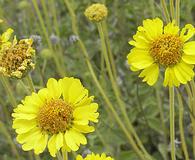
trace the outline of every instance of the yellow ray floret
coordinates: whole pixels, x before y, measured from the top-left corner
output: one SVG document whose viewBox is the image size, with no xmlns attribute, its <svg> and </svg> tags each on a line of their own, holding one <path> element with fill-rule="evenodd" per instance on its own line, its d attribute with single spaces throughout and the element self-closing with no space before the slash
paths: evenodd
<svg viewBox="0 0 195 160">
<path fill-rule="evenodd" d="M 101 154 L 102 155 L 91 153 L 93 154 L 89 154 L 84 158 L 80 155 L 79 154 L 76 158 L 76 160 L 112 160 L 114 159 L 108 156 L 107 157 L 105 153 Z"/>
<path fill-rule="evenodd" d="M 133 47 L 127 57 L 130 68 L 133 71 L 141 71 L 139 77 L 142 77 L 144 82 L 150 85 L 154 85 L 158 78 L 160 71 L 164 72 L 164 86 L 178 86 L 181 84 L 185 84 L 193 78 L 194 74 L 193 70 L 195 62 L 195 41 L 189 41 L 195 34 L 195 29 L 192 25 L 188 24 L 182 29 L 177 26 L 174 21 L 164 26 L 162 20 L 157 18 L 153 19 L 147 19 L 143 21 L 143 25 L 138 27 L 137 33 L 133 36 L 133 40 L 128 43 L 133 46 Z"/>
<path fill-rule="evenodd" d="M 52 78 L 48 80 L 47 87 L 40 90 L 36 93 L 32 93 L 32 95 L 25 98 L 22 102 L 22 104 L 19 104 L 12 115 L 14 118 L 13 123 L 13 127 L 18 135 L 17 136 L 17 140 L 22 146 L 23 150 L 28 151 L 34 149 L 35 154 L 39 154 L 43 152 L 47 146 L 51 156 L 55 157 L 57 152 L 61 149 L 68 151 L 77 151 L 82 143 L 84 146 L 87 142 L 85 135 L 85 133 L 89 133 L 94 131 L 94 127 L 90 125 L 90 122 L 98 122 L 98 118 L 99 114 L 97 111 L 98 107 L 98 103 L 93 103 L 93 96 L 88 96 L 88 90 L 84 88 L 79 79 L 65 77 L 65 78 L 58 80 L 58 81 Z"/>
</svg>

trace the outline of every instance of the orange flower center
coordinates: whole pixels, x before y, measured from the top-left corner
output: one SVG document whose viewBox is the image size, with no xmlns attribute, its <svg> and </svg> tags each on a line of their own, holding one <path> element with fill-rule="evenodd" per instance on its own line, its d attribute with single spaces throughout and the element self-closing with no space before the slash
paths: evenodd
<svg viewBox="0 0 195 160">
<path fill-rule="evenodd" d="M 41 108 L 38 115 L 38 123 L 40 128 L 44 131 L 54 134 L 65 131 L 70 127 L 73 117 L 73 109 L 71 106 L 61 99 L 51 99 L 53 100 L 46 101 L 46 102 Z"/>
<path fill-rule="evenodd" d="M 157 39 L 151 43 L 150 53 L 151 55 L 157 63 L 158 63 L 165 66 L 172 66 L 176 64 L 180 61 L 182 54 L 183 43 L 181 39 L 178 35 L 177 35 L 166 34 L 162 35 Z"/>
</svg>

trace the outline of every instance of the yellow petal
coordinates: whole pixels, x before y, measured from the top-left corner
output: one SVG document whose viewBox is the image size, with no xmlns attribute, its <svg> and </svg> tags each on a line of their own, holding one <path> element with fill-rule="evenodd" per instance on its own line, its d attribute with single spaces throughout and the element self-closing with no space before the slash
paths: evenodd
<svg viewBox="0 0 195 160">
<path fill-rule="evenodd" d="M 86 144 L 87 142 L 86 137 L 82 134 L 72 129 L 71 129 L 67 131 L 66 131 L 65 135 L 65 139 L 68 146 L 69 147 L 74 151 L 77 151 L 79 148 L 80 144 Z"/>
<path fill-rule="evenodd" d="M 160 18 L 157 18 L 153 19 L 147 19 L 143 21 L 143 26 L 145 30 L 145 31 L 152 41 L 153 40 L 158 37 L 158 36 L 162 34 L 163 30 L 163 24 L 162 20 L 158 19 Z"/>
<path fill-rule="evenodd" d="M 78 107 L 74 110 L 73 115 L 74 119 L 77 120 L 89 120 L 94 122 L 98 122 L 98 119 L 97 119 L 99 115 L 99 113 L 97 113 L 98 105 L 97 103 L 91 103 L 91 104 L 86 106 L 80 107 Z"/>
<path fill-rule="evenodd" d="M 195 55 L 195 41 L 191 41 L 186 43 L 185 43 L 183 47 L 183 51 L 185 55 Z"/>
<path fill-rule="evenodd" d="M 29 140 L 27 141 L 22 145 L 22 149 L 25 151 L 30 151 L 28 150 L 34 149 L 35 145 L 42 135 L 42 133 L 41 132 L 37 132 L 37 134 L 32 134 L 30 138 L 31 139 L 27 139 Z"/>
<path fill-rule="evenodd" d="M 128 60 L 128 64 L 133 67 L 138 69 L 142 69 L 146 68 L 152 64 L 154 63 L 154 61 L 152 57 L 151 57 L 147 51 L 139 50 L 135 49 L 137 50 L 133 50 L 128 54 L 127 58 Z"/>
<path fill-rule="evenodd" d="M 195 64 L 195 55 L 183 55 L 182 58 L 182 60 L 188 64 Z"/>
<path fill-rule="evenodd" d="M 63 98 L 67 101 L 69 100 L 69 89 L 73 82 L 74 82 L 74 78 L 70 77 L 72 78 L 65 77 L 65 78 L 59 80 L 60 89 L 61 87 L 62 89 Z"/>
<path fill-rule="evenodd" d="M 184 42 L 188 41 L 195 33 L 195 28 L 190 24 L 189 24 L 185 25 L 185 26 L 182 30 L 180 34 L 180 36 Z"/>
<path fill-rule="evenodd" d="M 0 38 L 2 41 L 3 42 L 7 42 L 10 38 L 13 32 L 14 32 L 13 29 L 10 28 L 6 30 L 0 37 Z"/>
<path fill-rule="evenodd" d="M 147 68 L 146 68 L 140 73 L 139 77 L 144 77 L 143 82 L 147 82 L 147 84 L 151 86 L 154 85 L 158 78 L 159 72 L 159 66 L 156 64 L 152 64 L 152 65 Z"/>
<path fill-rule="evenodd" d="M 16 133 L 20 134 L 23 133 L 27 132 L 36 127 L 37 126 L 37 122 L 34 120 L 19 120 L 21 119 L 17 120 L 17 119 L 13 121 L 13 125 L 12 126 L 15 130 L 16 128 Z"/>
<path fill-rule="evenodd" d="M 40 129 L 39 128 L 35 128 L 25 133 L 20 134 L 16 137 L 17 141 L 21 144 L 26 142 L 32 137 L 35 135 L 40 134 Z"/>
<path fill-rule="evenodd" d="M 57 135 L 55 134 L 56 135 L 51 135 L 53 136 L 49 139 L 48 144 L 48 149 L 50 153 L 50 154 L 52 157 L 56 157 L 57 150 L 56 145 L 56 139 Z"/>
<path fill-rule="evenodd" d="M 76 160 L 83 160 L 82 156 L 80 155 L 79 154 L 76 158 Z"/>
<path fill-rule="evenodd" d="M 52 78 L 50 78 L 47 83 L 47 87 L 49 91 L 49 95 L 50 94 L 52 98 L 56 98 L 56 99 L 60 97 L 62 92 L 61 91 L 61 86 L 60 88 L 59 84 L 56 79 Z"/>
<path fill-rule="evenodd" d="M 186 64 L 186 63 L 182 61 L 173 67 L 174 71 L 176 77 L 180 83 L 185 84 L 189 81 L 191 80 L 194 75 L 193 69 L 193 65 Z"/>
<path fill-rule="evenodd" d="M 96 129 L 92 126 L 84 125 L 80 125 L 74 124 L 74 129 L 78 131 L 79 132 L 84 133 L 88 133 L 96 131 L 94 130 Z"/>
<path fill-rule="evenodd" d="M 83 98 L 88 96 L 88 92 L 87 89 L 84 88 L 79 79 L 75 79 L 71 86 L 70 85 L 69 92 L 69 102 L 73 104 L 79 103 Z"/>
<path fill-rule="evenodd" d="M 60 132 L 59 132 L 56 137 L 56 149 L 59 150 L 63 145 L 63 134 Z"/>
<path fill-rule="evenodd" d="M 46 134 L 42 134 L 41 136 L 36 143 L 34 149 L 35 154 L 39 154 L 43 152 L 45 149 L 47 145 L 48 135 Z"/>
<path fill-rule="evenodd" d="M 175 86 L 179 86 L 180 83 L 177 79 L 174 72 L 173 68 L 169 67 L 167 67 L 165 71 L 165 76 L 163 84 L 165 86 L 171 86 L 169 87 Z"/>
<path fill-rule="evenodd" d="M 178 34 L 179 30 L 179 27 L 175 25 L 175 21 L 172 22 L 168 24 L 164 27 L 164 34 Z"/>
</svg>

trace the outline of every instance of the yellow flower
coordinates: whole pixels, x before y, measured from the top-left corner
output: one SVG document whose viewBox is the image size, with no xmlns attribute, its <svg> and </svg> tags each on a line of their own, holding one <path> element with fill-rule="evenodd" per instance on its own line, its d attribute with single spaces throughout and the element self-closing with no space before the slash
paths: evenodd
<svg viewBox="0 0 195 160">
<path fill-rule="evenodd" d="M 32 46 L 33 40 L 31 39 L 23 39 L 18 42 L 17 41 L 15 37 L 12 43 L 8 42 L 4 42 L 8 44 L 3 44 L 1 49 L 0 52 L 0 73 L 1 73 L 5 76 L 12 77 L 21 78 L 27 74 L 29 70 L 34 69 L 34 65 L 35 65 L 33 61 L 34 61 L 35 51 L 31 46 Z M 6 35 L 2 35 L 2 40 L 4 37 L 4 41 L 6 41 L 10 38 L 9 31 Z"/>
<path fill-rule="evenodd" d="M 104 4 L 96 3 L 94 4 L 93 4 L 86 9 L 84 13 L 87 18 L 91 21 L 98 22 L 102 21 L 103 19 L 107 17 L 108 11 L 105 5 Z"/>
<path fill-rule="evenodd" d="M 76 160 L 113 160 L 113 158 L 109 157 L 107 157 L 104 153 L 100 155 L 98 154 L 95 155 L 94 153 L 90 154 L 89 154 L 84 158 L 80 155 L 79 154 L 76 158 Z"/>
<path fill-rule="evenodd" d="M 128 58 L 128 62 L 132 71 L 137 71 L 142 70 L 139 77 L 143 77 L 143 81 L 148 83 L 149 85 L 153 85 L 157 81 L 160 70 L 161 67 L 165 75 L 164 80 L 164 86 L 178 86 L 181 84 L 185 84 L 193 78 L 194 74 L 193 68 L 195 63 L 195 41 L 189 41 L 191 37 L 195 34 L 195 29 L 192 25 L 188 24 L 180 31 L 179 26 L 175 25 L 175 21 L 164 26 L 162 20 L 158 18 L 154 19 L 148 19 L 143 21 L 143 26 L 139 26 L 137 33 L 133 37 L 134 40 L 131 40 L 129 43 L 135 47 L 130 51 L 127 57 Z"/>
<path fill-rule="evenodd" d="M 11 44 L 11 42 L 9 42 L 9 40 L 11 36 L 14 31 L 10 28 L 8 29 L 1 35 L 0 36 L 0 50 L 5 47 L 8 46 L 12 45 Z"/>
<path fill-rule="evenodd" d="M 22 104 L 19 104 L 12 115 L 14 118 L 13 123 L 13 127 L 16 131 L 17 135 L 17 140 L 22 146 L 23 150 L 28 151 L 34 149 L 35 154 L 39 154 L 43 152 L 47 146 L 52 157 L 56 157 L 56 152 L 60 150 L 60 149 L 68 151 L 77 151 L 82 143 L 84 145 L 88 143 L 84 134 L 89 133 L 94 131 L 94 127 L 90 126 L 91 122 L 98 122 L 99 113 L 97 112 L 98 104 L 92 102 L 94 97 L 92 96 L 88 97 L 88 90 L 84 88 L 79 79 L 65 77 L 65 78 L 58 80 L 58 81 L 52 78 L 49 79 L 47 83 L 47 87 L 40 90 L 36 93 L 32 93 L 32 95 L 25 98 L 22 102 Z"/>
</svg>

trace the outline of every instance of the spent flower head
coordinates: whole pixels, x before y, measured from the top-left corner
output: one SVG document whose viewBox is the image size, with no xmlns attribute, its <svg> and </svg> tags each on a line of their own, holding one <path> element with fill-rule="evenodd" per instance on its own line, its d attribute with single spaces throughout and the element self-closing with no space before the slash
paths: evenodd
<svg viewBox="0 0 195 160">
<path fill-rule="evenodd" d="M 7 44 L 5 45 L 4 43 L 1 47 L 0 52 L 0 73 L 4 75 L 5 76 L 18 78 L 22 78 L 24 76 L 32 69 L 34 69 L 34 62 L 35 50 L 31 47 L 33 42 L 33 40 L 31 39 L 24 39 L 17 41 L 15 37 L 12 43 L 10 42 L 6 42 Z M 7 38 L 8 40 L 9 35 L 8 33 Z"/>
<path fill-rule="evenodd" d="M 22 145 L 22 150 L 28 151 L 34 149 L 35 154 L 39 154 L 43 152 L 47 146 L 51 155 L 51 156 L 55 157 L 57 152 L 61 149 L 68 151 L 77 151 L 81 144 L 87 144 L 87 140 L 85 136 L 86 133 L 94 132 L 94 128 L 95 127 L 91 126 L 92 122 L 98 122 L 98 118 L 99 114 L 97 111 L 98 107 L 98 103 L 93 103 L 93 96 L 88 96 L 88 90 L 84 88 L 79 79 L 66 77 L 57 81 L 53 78 L 49 79 L 47 83 L 47 87 L 40 90 L 36 93 L 32 93 L 32 95 L 25 98 L 22 102 L 14 111 L 12 115 L 14 118 L 13 123 L 13 127 L 16 131 L 17 135 L 17 141 Z"/>
<path fill-rule="evenodd" d="M 195 62 L 195 56 L 194 52 L 195 48 L 195 41 L 189 41 L 194 36 L 195 32 L 195 28 L 191 24 L 187 24 L 184 28 L 180 30 L 179 26 L 176 25 L 174 21 L 164 26 L 162 20 L 158 18 L 153 19 L 147 19 L 143 21 L 143 26 L 139 26 L 137 33 L 133 36 L 133 40 L 128 43 L 135 47 L 133 47 L 127 57 L 130 68 L 133 71 L 138 71 L 142 70 L 139 76 L 143 78 L 143 81 L 148 83 L 150 85 L 154 85 L 158 78 L 160 71 L 160 67 L 164 73 L 164 86 L 178 86 L 181 84 L 185 84 L 189 81 L 194 77 L 194 72 L 193 70 Z"/>
<path fill-rule="evenodd" d="M 94 3 L 96 4 L 93 4 L 86 9 L 84 13 L 87 18 L 91 21 L 95 22 L 99 22 L 103 20 L 107 17 L 108 13 L 107 7 L 103 4 L 98 3 Z"/>
</svg>

